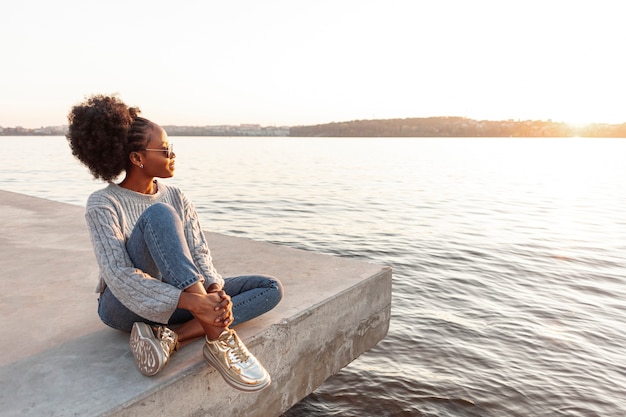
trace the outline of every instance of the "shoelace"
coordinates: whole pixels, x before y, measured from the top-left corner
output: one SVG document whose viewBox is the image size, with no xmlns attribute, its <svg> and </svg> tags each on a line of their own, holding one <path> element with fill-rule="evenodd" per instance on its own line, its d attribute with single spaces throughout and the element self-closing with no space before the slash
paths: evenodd
<svg viewBox="0 0 626 417">
<path fill-rule="evenodd" d="M 249 358 L 249 354 L 246 348 L 242 344 L 238 343 L 236 337 L 235 339 L 234 333 L 229 333 L 227 337 L 221 342 L 229 348 L 229 354 L 234 363 L 235 361 L 240 362 L 246 362 Z"/>
<path fill-rule="evenodd" d="M 157 328 L 156 335 L 157 339 L 161 342 L 161 344 L 164 348 L 168 354 L 170 354 L 177 349 L 176 335 L 175 332 L 166 327 L 160 326 Z"/>
</svg>

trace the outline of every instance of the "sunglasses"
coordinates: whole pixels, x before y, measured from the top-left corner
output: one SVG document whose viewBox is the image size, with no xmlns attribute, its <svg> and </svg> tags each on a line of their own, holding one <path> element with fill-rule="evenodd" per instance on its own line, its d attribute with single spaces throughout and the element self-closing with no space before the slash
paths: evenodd
<svg viewBox="0 0 626 417">
<path fill-rule="evenodd" d="M 174 155 L 173 146 L 173 144 L 170 144 L 166 147 L 168 148 L 157 148 L 159 149 L 144 148 L 139 150 L 150 151 L 164 152 L 166 153 L 166 157 L 171 159 Z"/>
</svg>

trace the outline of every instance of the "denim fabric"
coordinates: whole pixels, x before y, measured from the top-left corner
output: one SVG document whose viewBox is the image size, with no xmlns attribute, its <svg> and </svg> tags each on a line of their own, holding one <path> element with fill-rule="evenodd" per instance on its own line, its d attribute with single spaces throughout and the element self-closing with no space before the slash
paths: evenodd
<svg viewBox="0 0 626 417">
<path fill-rule="evenodd" d="M 134 266 L 155 277 L 160 277 L 164 281 L 182 290 L 198 282 L 203 277 L 193 262 L 191 254 L 184 237 L 183 226 L 179 215 L 170 205 L 162 203 L 155 203 L 143 212 L 139 218 L 126 244 L 126 248 Z"/>
<path fill-rule="evenodd" d="M 183 234 L 181 221 L 174 209 L 167 204 L 157 203 L 146 209 L 137 222 L 126 245 L 127 250 L 134 266 L 182 290 L 192 285 L 200 279 L 201 275 L 193 262 Z M 233 326 L 256 317 L 270 310 L 277 305 L 282 298 L 283 292 L 281 283 L 275 278 L 262 275 L 246 275 L 225 279 L 224 290 L 231 298 L 233 305 Z M 122 304 L 107 287 L 100 297 L 98 310 L 101 320 L 110 327 L 125 331 L 130 331 L 134 322 L 139 321 L 155 324 L 137 315 Z M 194 318 L 189 311 L 177 308 L 167 324 L 181 324 Z"/>
<path fill-rule="evenodd" d="M 232 310 L 234 321 L 231 326 L 234 326 L 259 316 L 273 309 L 280 301 L 283 295 L 283 291 L 282 284 L 276 279 L 272 277 L 264 275 L 247 275 L 228 278 L 225 278 L 224 290 L 231 298 L 233 305 Z M 185 322 L 193 318 L 189 310 L 177 309 L 170 319 L 169 324 L 177 324 Z"/>
</svg>

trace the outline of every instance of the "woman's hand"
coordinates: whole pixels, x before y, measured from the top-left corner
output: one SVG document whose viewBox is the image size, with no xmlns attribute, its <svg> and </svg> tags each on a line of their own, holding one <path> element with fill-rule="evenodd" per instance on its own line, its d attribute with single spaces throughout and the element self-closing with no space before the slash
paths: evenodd
<svg viewBox="0 0 626 417">
<path fill-rule="evenodd" d="M 178 307 L 189 310 L 197 319 L 204 323 L 219 327 L 228 327 L 234 320 L 232 316 L 232 303 L 230 297 L 222 289 L 212 284 L 208 289 L 208 293 L 202 293 L 195 288 L 191 288 L 181 294 L 179 300 Z M 201 292 L 204 292 L 204 288 L 202 288 Z"/>
<path fill-rule="evenodd" d="M 218 284 L 213 284 L 206 290 L 210 294 L 216 294 L 220 297 L 220 301 L 214 308 L 215 312 L 220 312 L 221 314 L 215 321 L 215 325 L 223 327 L 226 327 L 231 324 L 234 320 L 232 313 L 232 302 L 230 296 L 226 294 L 224 290 L 219 288 Z"/>
</svg>

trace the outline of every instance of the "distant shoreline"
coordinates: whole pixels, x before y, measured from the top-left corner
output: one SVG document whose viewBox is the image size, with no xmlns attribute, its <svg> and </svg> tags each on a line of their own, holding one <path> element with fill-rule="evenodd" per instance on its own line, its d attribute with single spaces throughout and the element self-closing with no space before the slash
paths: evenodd
<svg viewBox="0 0 626 417">
<path fill-rule="evenodd" d="M 289 136 L 348 137 L 588 137 L 621 138 L 626 137 L 626 123 L 617 125 L 607 124 L 590 124 L 578 127 L 562 122 L 528 120 L 524 121 L 498 121 L 476 120 L 459 117 L 432 117 L 428 118 L 391 119 L 379 120 L 367 120 L 333 123 L 311 126 L 291 127 Z"/>
<path fill-rule="evenodd" d="M 358 120 L 306 126 L 264 126 L 253 124 L 202 126 L 181 126 L 167 125 L 163 126 L 170 136 L 219 136 L 223 137 L 242 136 L 309 137 L 581 137 L 626 138 L 626 124 L 601 124 L 597 123 L 577 126 L 561 122 L 528 120 L 524 121 L 507 120 L 503 121 L 476 120 L 459 117 L 429 117 L 422 118 Z M 33 129 L 19 127 L 9 128 L 0 128 L 0 136 L 64 136 L 67 131 L 67 126 L 52 126 Z"/>
</svg>

